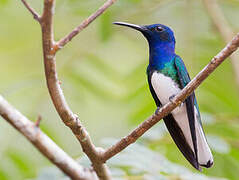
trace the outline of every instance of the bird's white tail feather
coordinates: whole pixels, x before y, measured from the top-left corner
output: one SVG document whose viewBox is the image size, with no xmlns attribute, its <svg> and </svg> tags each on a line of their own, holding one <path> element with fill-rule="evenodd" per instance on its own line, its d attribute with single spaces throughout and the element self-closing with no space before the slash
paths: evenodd
<svg viewBox="0 0 239 180">
<path fill-rule="evenodd" d="M 196 107 L 195 108 L 195 126 L 197 143 L 198 155 L 198 161 L 201 166 L 210 167 L 213 163 L 213 157 L 210 149 L 203 131 L 202 127 L 197 118 L 201 118 L 198 115 L 198 113 Z M 172 113 L 175 119 L 182 131 L 185 137 L 193 152 L 195 153 L 190 130 L 189 124 L 187 119 L 186 104 L 183 104 L 172 111 Z"/>
<path fill-rule="evenodd" d="M 198 117 L 198 113 L 196 107 L 195 108 L 195 120 L 196 118 L 195 126 L 197 139 L 198 157 L 199 164 L 205 166 L 211 166 L 213 162 L 213 157 L 210 149 L 205 136 L 202 128 L 200 123 L 199 123 L 197 119 Z"/>
</svg>

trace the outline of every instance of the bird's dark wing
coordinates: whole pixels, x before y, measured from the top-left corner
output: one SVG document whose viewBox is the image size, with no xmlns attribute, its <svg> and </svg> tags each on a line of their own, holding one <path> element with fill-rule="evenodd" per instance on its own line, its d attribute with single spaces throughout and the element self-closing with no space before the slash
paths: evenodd
<svg viewBox="0 0 239 180">
<path fill-rule="evenodd" d="M 187 142 L 183 133 L 181 129 L 174 118 L 172 114 L 170 113 L 165 117 L 163 118 L 167 128 L 169 132 L 175 143 L 187 160 L 197 169 L 199 169 L 199 165 L 197 160 L 195 157 L 194 153 Z M 148 68 L 147 72 L 150 91 L 154 99 L 157 106 L 158 107 L 162 106 L 161 105 L 161 103 L 158 98 L 152 86 L 151 82 L 151 78 L 154 71 L 149 71 L 149 69 Z"/>
<path fill-rule="evenodd" d="M 192 138 L 196 161 L 197 163 L 197 167 L 194 167 L 198 169 L 199 167 L 198 160 L 198 156 L 197 141 L 196 137 L 195 120 L 196 122 L 195 115 L 195 110 L 194 108 L 195 96 L 193 92 L 185 101 L 186 105 L 188 119 L 189 121 L 189 125 L 191 133 L 191 136 Z M 176 56 L 175 59 L 175 67 L 176 67 L 179 79 L 179 81 L 181 88 L 183 88 L 190 82 L 190 78 L 186 68 L 182 60 L 179 56 Z"/>
<path fill-rule="evenodd" d="M 148 67 L 147 72 L 148 82 L 150 91 L 157 106 L 158 107 L 162 106 L 161 105 L 161 103 L 158 98 L 152 86 L 151 79 L 152 75 L 154 71 L 152 70 L 150 71 Z"/>
<path fill-rule="evenodd" d="M 200 168 L 198 162 L 195 157 L 194 153 L 191 148 L 187 142 L 183 133 L 181 129 L 174 118 L 172 114 L 170 114 L 165 117 L 164 116 L 164 121 L 169 132 L 172 138 L 179 149 L 188 161 L 189 161 L 192 166 L 199 170 L 200 170 Z"/>
</svg>

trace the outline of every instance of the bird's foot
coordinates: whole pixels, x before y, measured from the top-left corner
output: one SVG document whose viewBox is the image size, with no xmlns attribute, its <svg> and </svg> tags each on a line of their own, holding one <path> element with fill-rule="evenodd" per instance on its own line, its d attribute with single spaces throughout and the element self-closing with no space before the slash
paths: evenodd
<svg viewBox="0 0 239 180">
<path fill-rule="evenodd" d="M 169 101 L 172 102 L 173 98 L 177 95 L 174 94 L 173 95 L 169 97 Z"/>
<path fill-rule="evenodd" d="M 158 107 L 157 106 L 157 110 L 156 108 L 155 112 L 156 116 L 158 113 L 159 115 L 160 109 L 162 106 Z"/>
<path fill-rule="evenodd" d="M 169 101 L 172 102 L 174 97 L 177 95 L 175 94 L 173 94 L 173 95 L 169 97 Z M 182 107 L 184 103 L 183 101 L 182 103 L 180 103 L 179 107 Z"/>
</svg>

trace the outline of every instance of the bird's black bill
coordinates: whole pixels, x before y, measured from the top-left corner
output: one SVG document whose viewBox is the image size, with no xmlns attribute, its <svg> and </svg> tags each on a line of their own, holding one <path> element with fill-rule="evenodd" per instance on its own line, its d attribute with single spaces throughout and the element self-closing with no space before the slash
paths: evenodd
<svg viewBox="0 0 239 180">
<path fill-rule="evenodd" d="M 133 24 L 122 22 L 115 22 L 112 24 L 123 26 L 129 27 L 137 30 L 142 32 L 146 30 L 147 29 L 143 26 L 141 26 Z"/>
</svg>

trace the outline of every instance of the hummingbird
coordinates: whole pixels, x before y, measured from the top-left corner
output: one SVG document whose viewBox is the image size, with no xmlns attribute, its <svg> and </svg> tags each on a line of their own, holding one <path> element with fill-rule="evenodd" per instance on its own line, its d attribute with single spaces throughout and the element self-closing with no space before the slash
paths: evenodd
<svg viewBox="0 0 239 180">
<path fill-rule="evenodd" d="M 183 61 L 175 52 L 175 42 L 176 44 L 174 33 L 169 27 L 161 24 L 143 25 L 143 26 L 122 22 L 114 22 L 114 24 L 127 27 L 132 28 L 142 33 L 147 40 L 149 47 L 149 64 L 147 68 L 147 76 L 149 88 L 157 107 L 156 113 L 158 113 L 159 108 L 171 101 L 173 97 L 183 89 L 190 81 L 190 77 Z M 205 136 L 201 120 L 199 109 L 194 91 L 182 104 L 177 107 L 169 114 L 163 118 L 165 124 L 170 134 L 176 145 L 193 167 L 199 170 L 203 167 L 210 168 L 213 164 L 213 157 Z"/>
</svg>

